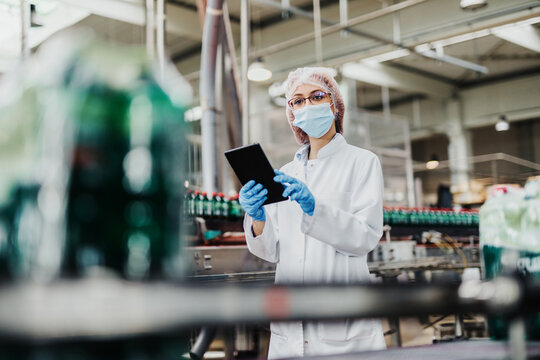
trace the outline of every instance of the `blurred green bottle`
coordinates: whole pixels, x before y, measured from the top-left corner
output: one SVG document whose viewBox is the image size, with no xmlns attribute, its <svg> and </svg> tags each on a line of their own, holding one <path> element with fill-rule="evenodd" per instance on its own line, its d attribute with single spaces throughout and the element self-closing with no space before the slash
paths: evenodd
<svg viewBox="0 0 540 360">
<path fill-rule="evenodd" d="M 222 219 L 228 219 L 229 217 L 229 202 L 227 198 L 224 193 L 220 192 L 218 195 L 220 196 L 221 200 L 221 211 Z"/>
<path fill-rule="evenodd" d="M 211 218 L 212 216 L 212 201 L 207 192 L 203 192 L 202 194 L 203 200 L 202 198 L 203 210 L 202 216 L 206 218 Z"/>
<path fill-rule="evenodd" d="M 199 217 L 203 216 L 204 210 L 203 196 L 199 190 L 194 191 L 194 215 Z"/>
<path fill-rule="evenodd" d="M 211 217 L 216 219 L 220 219 L 221 217 L 221 212 L 222 208 L 221 205 L 221 200 L 217 192 L 213 192 L 212 194 L 211 203 Z"/>
</svg>

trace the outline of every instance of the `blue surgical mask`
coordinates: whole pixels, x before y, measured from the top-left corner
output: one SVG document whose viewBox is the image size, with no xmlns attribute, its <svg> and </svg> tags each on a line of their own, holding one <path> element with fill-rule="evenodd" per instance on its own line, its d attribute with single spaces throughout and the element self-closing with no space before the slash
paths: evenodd
<svg viewBox="0 0 540 360">
<path fill-rule="evenodd" d="M 311 137 L 315 138 L 319 138 L 328 132 L 331 127 L 334 120 L 334 116 L 329 103 L 322 103 L 324 104 L 310 105 L 308 104 L 302 108 L 292 112 L 295 118 L 293 125 L 301 129 Z"/>
</svg>

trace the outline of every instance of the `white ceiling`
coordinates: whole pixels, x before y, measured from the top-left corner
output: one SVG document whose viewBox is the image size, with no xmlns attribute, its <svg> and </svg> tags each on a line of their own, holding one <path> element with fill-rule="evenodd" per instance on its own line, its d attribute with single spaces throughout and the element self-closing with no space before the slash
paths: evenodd
<svg viewBox="0 0 540 360">
<path fill-rule="evenodd" d="M 356 25 L 351 29 L 398 42 L 411 49 L 418 45 L 434 43 L 439 40 L 483 29 L 489 29 L 509 23 L 540 17 L 540 1 L 524 0 L 488 0 L 489 6 L 473 12 L 461 10 L 458 0 L 428 0 L 398 12 Z M 487 67 L 487 74 L 479 74 L 455 65 L 435 60 L 413 53 L 407 56 L 384 62 L 385 66 L 461 87 L 495 78 L 508 77 L 529 72 L 540 72 L 540 53 L 495 35 L 492 34 L 442 47 L 444 54 Z M 46 25 L 42 28 L 31 28 L 32 45 L 37 45 L 60 28 L 90 27 L 101 37 L 119 43 L 144 44 L 144 26 L 140 16 L 144 13 L 143 0 L 94 0 L 90 2 L 82 0 L 36 0 L 37 9 L 41 12 Z M 176 62 L 181 72 L 185 74 L 195 74 L 200 68 L 201 27 L 196 9 L 196 0 L 169 0 L 167 5 L 168 23 L 166 41 L 167 52 Z M 280 2 L 281 0 L 251 0 L 252 37 L 252 51 L 265 52 L 269 47 L 313 31 L 313 21 L 297 16 L 282 18 L 282 10 L 266 5 L 268 1 Z M 354 34 L 347 35 L 338 31 L 323 37 L 323 64 L 336 67 L 397 49 L 397 47 Z M 282 79 L 288 71 L 299 66 L 315 64 L 314 41 L 307 41 L 276 52 L 265 54 L 264 59 L 274 74 L 274 79 Z M 16 57 L 19 49 L 19 30 L 16 0 L 0 0 L 0 25 L 9 24 L 10 32 L 0 31 L 0 67 L 3 59 Z M 402 3 L 408 1 L 348 0 L 349 19 L 376 11 L 389 4 Z M 240 48 L 239 35 L 240 1 L 230 0 L 228 4 L 237 52 Z M 323 19 L 335 22 L 339 21 L 339 7 L 337 1 L 321 0 L 321 15 Z M 380 101 L 377 95 L 369 96 L 370 92 L 377 93 L 377 84 L 364 84 L 366 105 Z M 290 0 L 291 5 L 301 7 L 308 13 L 312 12 L 311 0 Z M 391 98 L 407 96 L 415 92 L 403 89 L 391 91 Z M 530 42 L 539 41 L 538 23 L 529 26 L 533 28 Z M 13 5 L 10 11 L 5 10 L 8 4 Z"/>
</svg>

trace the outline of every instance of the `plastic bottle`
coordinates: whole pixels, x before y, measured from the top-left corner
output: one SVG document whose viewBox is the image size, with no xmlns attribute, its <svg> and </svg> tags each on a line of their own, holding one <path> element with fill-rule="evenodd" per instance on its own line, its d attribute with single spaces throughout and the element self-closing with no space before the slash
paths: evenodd
<svg viewBox="0 0 540 360">
<path fill-rule="evenodd" d="M 383 225 L 388 225 L 389 223 L 389 211 L 387 207 L 383 207 Z"/>
<path fill-rule="evenodd" d="M 207 192 L 203 192 L 202 195 L 202 216 L 206 218 L 208 218 L 212 217 L 212 202 Z"/>
<path fill-rule="evenodd" d="M 221 197 L 218 192 L 214 192 L 212 193 L 211 206 L 211 215 L 213 218 L 220 219 L 222 218 L 222 203 L 221 205 L 222 200 Z"/>
<path fill-rule="evenodd" d="M 243 210 L 238 200 L 239 199 L 239 195 L 237 194 L 230 197 L 231 203 L 230 201 L 231 213 L 231 219 L 234 220 L 238 220 L 242 218 L 243 216 Z"/>
<path fill-rule="evenodd" d="M 195 212 L 196 206 L 196 195 L 194 191 L 191 191 L 189 197 L 189 215 L 191 216 L 195 216 L 196 210 Z"/>
<path fill-rule="evenodd" d="M 409 214 L 410 224 L 412 226 L 417 226 L 421 223 L 420 222 L 419 212 L 417 208 L 412 208 Z"/>
<path fill-rule="evenodd" d="M 191 216 L 191 205 L 192 197 L 191 199 L 192 192 L 190 189 L 186 189 L 184 196 L 184 200 L 183 207 L 184 211 L 183 213 L 184 217 Z"/>
<path fill-rule="evenodd" d="M 204 216 L 204 198 L 202 193 L 198 190 L 196 190 L 195 193 L 196 198 L 195 199 L 195 216 L 201 217 Z"/>
<path fill-rule="evenodd" d="M 220 209 L 222 219 L 228 219 L 229 215 L 229 203 L 224 193 L 220 192 L 218 195 L 221 200 L 220 202 L 221 210 Z"/>
</svg>

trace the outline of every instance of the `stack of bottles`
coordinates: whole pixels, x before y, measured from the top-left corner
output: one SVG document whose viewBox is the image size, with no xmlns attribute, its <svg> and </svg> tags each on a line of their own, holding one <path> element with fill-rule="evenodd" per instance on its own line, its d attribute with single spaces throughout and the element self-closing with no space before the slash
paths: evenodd
<svg viewBox="0 0 540 360">
<path fill-rule="evenodd" d="M 244 212 L 238 200 L 240 196 L 237 194 L 227 197 L 223 192 L 215 192 L 210 195 L 206 192 L 202 192 L 198 190 L 187 189 L 185 194 L 184 203 L 184 212 L 187 216 L 192 217 L 194 216 L 209 219 L 216 219 L 239 220 L 244 218 Z"/>
<path fill-rule="evenodd" d="M 490 279 L 507 274 L 518 273 L 531 280 L 539 281 L 540 277 L 540 176 L 528 179 L 524 190 L 502 185 L 495 188 L 494 195 L 485 202 L 480 211 L 480 242 L 482 257 L 482 266 L 484 277 Z M 497 339 L 506 338 L 508 326 L 506 319 L 499 317 L 489 317 L 488 321 L 491 337 Z M 540 315 L 527 317 L 527 339 L 540 339 Z"/>
<path fill-rule="evenodd" d="M 422 208 L 408 208 L 400 207 L 396 208 L 390 207 L 384 207 L 383 214 L 383 218 L 384 224 L 396 226 L 448 226 L 463 227 L 478 226 L 479 220 L 478 212 L 470 210 L 454 211 L 450 209 Z"/>
</svg>

